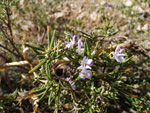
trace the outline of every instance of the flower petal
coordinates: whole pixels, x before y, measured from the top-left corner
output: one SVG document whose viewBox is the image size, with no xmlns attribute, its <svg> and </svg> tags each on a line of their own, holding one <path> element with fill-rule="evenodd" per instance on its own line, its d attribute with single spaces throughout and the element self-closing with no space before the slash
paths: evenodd
<svg viewBox="0 0 150 113">
<path fill-rule="evenodd" d="M 87 61 L 87 59 L 85 55 L 83 59 L 81 62 L 82 65 L 85 65 Z"/>
<path fill-rule="evenodd" d="M 120 50 L 120 46 L 118 45 L 115 50 L 115 54 L 118 54 Z"/>
<path fill-rule="evenodd" d="M 87 70 L 87 73 L 86 78 L 91 79 L 92 75 L 92 72 L 89 70 Z"/>
<path fill-rule="evenodd" d="M 83 79 L 87 79 L 85 78 L 90 79 L 91 79 L 92 75 L 92 72 L 89 70 L 83 69 L 85 70 L 82 70 L 79 74 L 80 78 Z"/>
<path fill-rule="evenodd" d="M 79 75 L 81 79 L 85 79 L 86 77 L 86 73 L 83 69 L 79 74 Z"/>
<path fill-rule="evenodd" d="M 69 35 L 73 38 L 69 40 L 71 41 L 70 42 L 66 42 L 65 40 L 66 45 L 67 43 L 66 47 L 68 48 L 72 47 L 72 49 L 75 44 L 75 34 L 73 37 L 69 32 L 68 36 Z"/>
<path fill-rule="evenodd" d="M 93 60 L 92 59 L 88 59 L 87 64 L 87 65 L 92 66 L 93 64 Z"/>
<path fill-rule="evenodd" d="M 84 69 L 86 67 L 83 67 L 82 65 L 77 68 L 78 69 Z"/>
<path fill-rule="evenodd" d="M 122 62 L 126 59 L 124 57 L 116 57 L 117 62 Z"/>
<path fill-rule="evenodd" d="M 89 67 L 87 64 L 85 68 L 87 69 L 91 69 L 90 65 Z"/>
<path fill-rule="evenodd" d="M 122 54 L 125 53 L 125 49 L 120 49 L 120 53 Z"/>
<path fill-rule="evenodd" d="M 121 57 L 125 56 L 125 54 L 119 54 L 116 56 Z"/>
</svg>

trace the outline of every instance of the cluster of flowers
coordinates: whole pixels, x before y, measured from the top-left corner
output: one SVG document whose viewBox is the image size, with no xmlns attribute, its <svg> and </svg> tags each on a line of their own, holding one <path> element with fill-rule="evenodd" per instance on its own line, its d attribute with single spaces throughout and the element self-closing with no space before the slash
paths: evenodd
<svg viewBox="0 0 150 113">
<path fill-rule="evenodd" d="M 93 65 L 93 61 L 92 59 L 88 59 L 85 55 L 83 59 L 81 62 L 81 66 L 80 66 L 76 69 L 80 70 L 81 68 L 80 74 L 79 72 L 79 77 L 82 79 L 91 79 L 92 75 L 91 66 Z M 114 59 L 115 58 L 117 62 L 122 62 L 126 59 L 124 58 L 125 54 L 125 49 L 121 49 L 119 45 L 118 45 L 115 50 L 115 52 L 112 52 L 113 56 L 112 58 Z M 71 41 L 69 42 L 65 42 L 66 44 L 66 48 L 72 48 L 76 45 L 75 36 L 76 35 L 72 36 L 70 33 L 69 35 L 73 38 L 69 40 Z M 84 51 L 82 39 L 79 39 L 77 45 L 78 43 L 78 46 L 77 51 L 79 55 Z M 67 80 L 71 85 L 73 89 L 74 91 L 75 89 L 75 83 L 72 81 L 68 79 Z"/>
<path fill-rule="evenodd" d="M 73 48 L 74 47 L 76 43 L 75 38 L 75 34 L 73 37 L 71 34 L 67 34 L 69 35 L 73 38 L 69 40 L 71 41 L 69 42 L 66 41 L 66 48 Z M 82 49 L 83 45 L 82 39 L 79 39 L 78 42 L 78 47 L 77 51 L 79 55 L 84 51 L 84 49 L 83 47 Z"/>
</svg>

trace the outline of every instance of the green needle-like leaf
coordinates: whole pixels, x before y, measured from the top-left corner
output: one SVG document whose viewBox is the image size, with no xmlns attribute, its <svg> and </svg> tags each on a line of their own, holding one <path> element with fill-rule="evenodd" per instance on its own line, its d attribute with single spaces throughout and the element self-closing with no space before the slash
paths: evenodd
<svg viewBox="0 0 150 113">
<path fill-rule="evenodd" d="M 35 71 L 41 67 L 47 60 L 48 59 L 45 59 L 43 60 L 37 65 L 32 69 L 28 72 L 31 73 Z"/>
<path fill-rule="evenodd" d="M 50 49 L 51 48 L 53 47 L 56 36 L 56 30 L 54 30 L 52 38 L 50 45 Z"/>
<path fill-rule="evenodd" d="M 48 48 L 50 48 L 51 39 L 50 26 L 47 26 L 47 30 L 48 40 Z"/>
</svg>

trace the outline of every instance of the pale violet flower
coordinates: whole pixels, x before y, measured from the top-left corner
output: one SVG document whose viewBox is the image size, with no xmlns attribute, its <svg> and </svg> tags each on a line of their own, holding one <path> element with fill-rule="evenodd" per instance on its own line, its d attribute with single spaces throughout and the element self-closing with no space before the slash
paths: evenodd
<svg viewBox="0 0 150 113">
<path fill-rule="evenodd" d="M 95 3 L 95 0 L 93 0 L 92 3 Z"/>
<path fill-rule="evenodd" d="M 107 4 L 105 8 L 105 11 L 108 11 L 111 6 L 108 4 Z"/>
<path fill-rule="evenodd" d="M 125 56 L 124 52 L 125 54 L 125 49 L 121 49 L 119 45 L 118 45 L 115 50 L 116 51 L 111 54 L 113 54 L 113 58 L 115 58 L 117 62 L 123 62 L 125 60 L 124 56 Z"/>
<path fill-rule="evenodd" d="M 92 75 L 92 73 L 89 69 L 88 71 L 86 68 L 82 70 L 79 74 L 80 78 L 83 79 L 87 79 L 85 78 L 90 79 L 91 79 Z"/>
<path fill-rule="evenodd" d="M 98 68 L 97 72 L 100 76 L 102 73 L 103 72 L 99 69 Z"/>
<path fill-rule="evenodd" d="M 75 87 L 75 82 L 72 81 L 68 78 L 64 79 L 69 82 L 73 90 L 77 89 Z"/>
<path fill-rule="evenodd" d="M 81 69 L 82 70 L 79 74 L 80 78 L 83 79 L 87 79 L 85 78 L 91 79 L 92 75 L 92 72 L 89 70 L 86 69 L 91 69 L 91 67 L 93 64 L 93 60 L 91 59 L 89 59 L 85 56 L 81 62 L 81 66 L 80 66 L 76 69 Z"/>
<path fill-rule="evenodd" d="M 81 66 L 80 66 L 76 69 L 91 69 L 91 67 L 89 67 L 93 65 L 93 60 L 92 59 L 88 59 L 85 55 L 83 59 L 81 62 Z"/>
<path fill-rule="evenodd" d="M 83 47 L 82 49 L 83 45 L 82 39 L 79 39 L 78 42 L 78 47 L 77 51 L 79 55 L 83 52 L 84 48 Z"/>
<path fill-rule="evenodd" d="M 75 41 L 75 34 L 73 37 L 70 33 L 69 35 L 73 38 L 69 40 L 71 41 L 69 42 L 66 41 L 65 43 L 67 44 L 66 47 L 68 48 L 72 47 L 73 49 L 73 45 L 74 46 L 76 42 Z"/>
</svg>

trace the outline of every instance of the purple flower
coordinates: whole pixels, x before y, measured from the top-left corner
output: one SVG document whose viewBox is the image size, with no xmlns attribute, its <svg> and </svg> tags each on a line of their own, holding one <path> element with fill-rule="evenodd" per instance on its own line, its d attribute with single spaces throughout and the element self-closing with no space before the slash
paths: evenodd
<svg viewBox="0 0 150 113">
<path fill-rule="evenodd" d="M 99 69 L 98 68 L 97 72 L 100 76 L 102 73 L 103 72 Z"/>
<path fill-rule="evenodd" d="M 81 66 L 80 66 L 76 69 L 91 69 L 91 67 L 89 67 L 93 65 L 93 60 L 92 59 L 88 59 L 85 55 L 83 59 L 81 62 Z"/>
<path fill-rule="evenodd" d="M 75 44 L 75 34 L 73 37 L 70 33 L 69 35 L 73 38 L 69 40 L 71 41 L 69 42 L 66 41 L 65 43 L 67 43 L 66 47 L 68 48 L 72 47 L 72 49 Z"/>
<path fill-rule="evenodd" d="M 123 62 L 125 60 L 124 56 L 125 56 L 124 52 L 125 54 L 125 49 L 121 49 L 119 45 L 118 45 L 115 50 L 115 52 L 113 52 L 113 58 L 115 58 L 117 62 Z"/>
<path fill-rule="evenodd" d="M 85 78 L 90 79 L 91 79 L 92 75 L 92 72 L 90 70 L 84 69 L 79 73 L 80 78 L 83 79 L 87 79 Z"/>
<path fill-rule="evenodd" d="M 69 82 L 73 90 L 75 90 L 75 82 L 72 81 L 68 78 L 64 79 Z"/>
<path fill-rule="evenodd" d="M 105 11 L 108 11 L 111 6 L 108 4 L 107 4 L 105 8 Z"/>
<path fill-rule="evenodd" d="M 84 46 L 83 45 L 82 39 L 79 39 L 78 42 L 78 47 L 77 51 L 79 55 L 83 52 L 84 48 L 80 48 Z"/>
<path fill-rule="evenodd" d="M 93 60 L 91 59 L 89 59 L 85 56 L 81 62 L 81 66 L 80 66 L 76 69 L 82 69 L 82 70 L 79 74 L 80 78 L 83 79 L 87 79 L 85 78 L 91 79 L 92 75 L 92 72 L 89 70 L 86 69 L 91 69 L 91 67 L 93 64 Z"/>
</svg>

